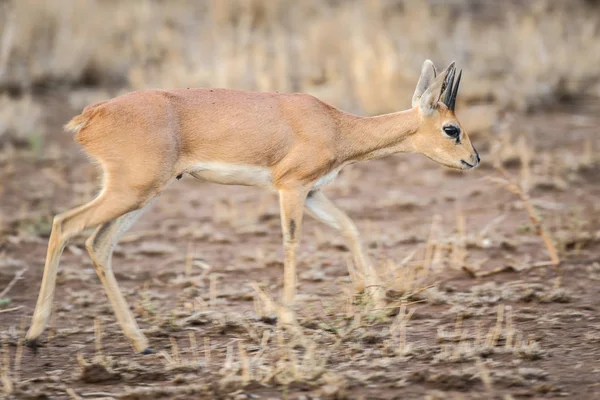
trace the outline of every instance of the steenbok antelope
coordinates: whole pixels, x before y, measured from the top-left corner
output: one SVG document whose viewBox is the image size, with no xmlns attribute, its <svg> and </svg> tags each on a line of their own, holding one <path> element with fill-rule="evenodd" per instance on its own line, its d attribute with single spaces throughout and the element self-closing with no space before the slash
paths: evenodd
<svg viewBox="0 0 600 400">
<path fill-rule="evenodd" d="M 479 165 L 479 156 L 453 112 L 461 74 L 455 79 L 454 63 L 438 75 L 432 61 L 424 62 L 410 110 L 374 117 L 360 117 L 346 113 L 307 94 L 260 93 L 220 89 L 151 90 L 134 92 L 87 107 L 66 125 L 66 129 L 76 133 L 75 138 L 103 170 L 103 189 L 97 197 L 88 203 L 58 215 L 54 218 L 41 287 L 31 326 L 26 337 L 28 345 L 34 348 L 50 317 L 60 255 L 68 240 L 87 228 L 98 227 L 85 244 L 123 332 L 137 352 L 149 353 L 148 340 L 140 330 L 117 284 L 111 265 L 112 252 L 119 238 L 167 185 L 187 173 L 198 179 L 223 184 L 257 186 L 276 191 L 279 196 L 283 241 L 285 252 L 283 296 L 280 318 L 284 324 L 294 321 L 293 305 L 296 287 L 296 251 L 300 240 L 304 207 L 317 219 L 341 232 L 348 240 L 360 279 L 356 289 L 363 290 L 378 304 L 384 304 L 384 290 L 361 245 L 358 230 L 349 217 L 332 203 L 319 189 L 332 181 L 344 166 L 400 152 L 420 153 L 443 165 L 458 169 L 469 169 Z"/>
</svg>

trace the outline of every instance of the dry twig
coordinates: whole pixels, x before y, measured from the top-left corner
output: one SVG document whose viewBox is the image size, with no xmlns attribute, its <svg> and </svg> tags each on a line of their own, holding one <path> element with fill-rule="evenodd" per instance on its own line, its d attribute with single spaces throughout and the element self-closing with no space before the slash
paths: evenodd
<svg viewBox="0 0 600 400">
<path fill-rule="evenodd" d="M 558 266 L 560 262 L 556 248 L 548 232 L 544 229 L 530 198 L 521 187 L 510 175 L 506 169 L 502 166 L 500 162 L 496 162 L 495 169 L 502 175 L 502 179 L 497 179 L 490 178 L 493 182 L 501 184 L 508 190 L 513 193 L 518 195 L 521 200 L 524 204 L 532 223 L 536 227 L 536 232 L 542 239 L 547 249 L 553 265 Z"/>
<path fill-rule="evenodd" d="M 20 309 L 24 307 L 22 306 L 19 306 L 11 308 L 8 309 L 0 310 L 0 313 L 3 313 L 15 311 Z"/>
<path fill-rule="evenodd" d="M 490 271 L 482 272 L 476 272 L 463 267 L 464 270 L 474 277 L 482 277 L 506 271 L 511 271 L 522 270 L 547 266 L 555 266 L 557 270 L 557 274 L 560 280 L 561 271 L 559 267 L 560 263 L 560 259 L 553 241 L 550 235 L 544 228 L 532 202 L 529 196 L 517 181 L 513 179 L 509 173 L 502 165 L 502 164 L 497 158 L 494 162 L 495 168 L 502 177 L 488 177 L 487 179 L 503 186 L 509 191 L 519 196 L 524 205 L 537 234 L 543 241 L 550 257 L 550 261 L 539 262 L 523 268 L 517 268 L 513 266 L 503 266 Z"/>
<path fill-rule="evenodd" d="M 0 298 L 4 298 L 16 283 L 24 274 L 28 269 L 29 268 L 25 268 L 18 272 L 17 272 L 13 278 L 2 292 L 0 292 Z"/>
</svg>

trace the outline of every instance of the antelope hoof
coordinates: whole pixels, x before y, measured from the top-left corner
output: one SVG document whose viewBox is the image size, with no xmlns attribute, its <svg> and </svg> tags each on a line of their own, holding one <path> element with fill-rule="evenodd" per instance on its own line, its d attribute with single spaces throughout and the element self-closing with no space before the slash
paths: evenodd
<svg viewBox="0 0 600 400">
<path fill-rule="evenodd" d="M 279 310 L 278 320 L 284 325 L 294 325 L 296 324 L 296 320 L 294 312 L 290 309 L 289 309 L 285 307 Z"/>
<path fill-rule="evenodd" d="M 380 285 L 378 285 L 371 288 L 367 291 L 367 294 L 377 309 L 381 309 L 386 307 L 387 306 L 385 290 L 382 289 Z"/>
<path fill-rule="evenodd" d="M 40 347 L 39 340 L 37 339 L 26 339 L 25 342 L 25 346 L 29 347 L 35 356 L 36 355 L 38 354 L 38 348 Z"/>
<path fill-rule="evenodd" d="M 365 286 L 366 288 L 365 282 L 363 279 L 359 278 L 354 281 L 354 287 L 357 293 L 363 293 L 365 290 Z"/>
<path fill-rule="evenodd" d="M 145 355 L 154 354 L 154 350 L 152 348 L 148 347 L 147 348 L 143 350 L 140 354 Z"/>
</svg>

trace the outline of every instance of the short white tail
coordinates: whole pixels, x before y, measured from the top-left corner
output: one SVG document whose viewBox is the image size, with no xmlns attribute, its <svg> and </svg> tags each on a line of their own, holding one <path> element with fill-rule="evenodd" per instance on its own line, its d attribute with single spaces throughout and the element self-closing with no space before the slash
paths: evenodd
<svg viewBox="0 0 600 400">
<path fill-rule="evenodd" d="M 65 130 L 70 132 L 77 133 L 83 128 L 88 121 L 89 119 L 88 115 L 87 115 L 82 114 L 75 117 L 68 122 L 64 127 Z"/>
<path fill-rule="evenodd" d="M 149 347 L 117 285 L 111 266 L 112 251 L 120 236 L 167 185 L 183 174 L 218 183 L 257 186 L 275 191 L 279 194 L 285 258 L 282 320 L 290 323 L 296 286 L 296 250 L 300 240 L 304 208 L 317 219 L 339 230 L 349 242 L 358 275 L 357 290 L 365 290 L 380 306 L 384 299 L 384 290 L 362 247 L 358 231 L 351 219 L 331 202 L 320 189 L 335 178 L 345 165 L 400 152 L 421 153 L 439 163 L 456 169 L 469 169 L 479 164 L 479 157 L 455 116 L 454 109 L 460 76 L 454 84 L 455 70 L 454 63 L 438 75 L 432 63 L 426 60 L 413 97 L 413 107 L 405 111 L 374 117 L 360 117 L 343 112 L 309 95 L 299 94 L 261 93 L 219 89 L 154 90 L 134 92 L 88 107 L 66 125 L 88 154 L 98 161 L 103 170 L 104 186 L 99 196 L 88 203 L 54 217 L 40 293 L 27 339 L 30 346 L 35 346 L 49 319 L 55 288 L 59 258 L 68 240 L 86 228 L 97 227 L 86 246 L 123 331 L 138 352 L 149 352 Z"/>
</svg>

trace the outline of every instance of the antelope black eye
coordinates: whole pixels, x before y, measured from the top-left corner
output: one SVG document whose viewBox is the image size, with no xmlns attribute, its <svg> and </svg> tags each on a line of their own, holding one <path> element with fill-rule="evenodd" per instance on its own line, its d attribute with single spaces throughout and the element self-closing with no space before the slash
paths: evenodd
<svg viewBox="0 0 600 400">
<path fill-rule="evenodd" d="M 443 129 L 444 133 L 450 137 L 455 139 L 459 137 L 460 133 L 460 129 L 457 127 L 453 125 L 447 125 L 443 127 Z"/>
</svg>

